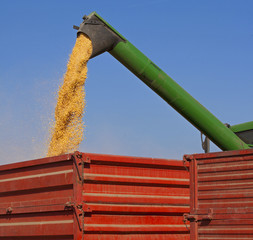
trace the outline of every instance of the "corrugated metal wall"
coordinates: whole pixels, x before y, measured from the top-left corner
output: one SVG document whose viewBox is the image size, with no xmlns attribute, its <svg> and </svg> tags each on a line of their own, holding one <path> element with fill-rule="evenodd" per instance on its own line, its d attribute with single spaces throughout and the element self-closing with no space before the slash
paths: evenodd
<svg viewBox="0 0 253 240">
<path fill-rule="evenodd" d="M 191 221 L 191 240 L 203 240 L 210 239 L 214 240 L 229 239 L 253 239 L 253 154 L 253 150 L 244 150 L 242 151 L 236 151 L 194 155 L 185 157 L 190 161 L 191 187 L 191 213 L 188 217 Z"/>
<path fill-rule="evenodd" d="M 183 222 L 182 214 L 189 211 L 189 176 L 181 161 L 159 159 L 127 157 L 96 154 L 76 153 L 62 156 L 0 166 L 0 239 L 9 240 L 40 240 L 44 239 L 65 240 L 73 239 L 78 240 L 93 240 L 98 239 L 102 240 L 131 239 L 145 240 L 152 239 L 175 239 L 182 240 L 189 239 L 189 232 Z"/>
<path fill-rule="evenodd" d="M 65 202 L 72 201 L 73 191 L 73 162 L 70 155 L 66 155 L 53 158 L 48 158 L 37 160 L 0 166 L 0 239 L 8 240 L 12 240 L 16 239 L 21 240 L 50 239 L 58 240 L 73 239 L 73 214 L 72 209 L 68 210 L 65 209 Z"/>
<path fill-rule="evenodd" d="M 111 240 L 136 239 L 140 240 L 157 239 L 161 240 L 176 239 L 189 239 L 189 233 L 182 221 L 182 214 L 189 211 L 189 176 L 181 161 L 171 161 L 159 159 L 132 158 L 116 156 L 106 156 L 86 154 L 86 158 L 90 159 L 90 164 L 85 164 L 84 175 L 84 183 L 83 200 L 91 210 L 90 214 L 85 215 L 85 239 L 90 240 L 100 239 Z"/>
</svg>

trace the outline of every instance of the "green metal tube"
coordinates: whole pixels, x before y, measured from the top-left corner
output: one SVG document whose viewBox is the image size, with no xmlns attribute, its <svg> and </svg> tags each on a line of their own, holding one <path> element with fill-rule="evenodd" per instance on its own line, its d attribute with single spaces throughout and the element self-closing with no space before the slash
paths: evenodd
<svg viewBox="0 0 253 240">
<path fill-rule="evenodd" d="M 101 17 L 97 13 L 93 12 L 87 18 L 85 15 L 83 24 L 78 28 L 80 32 L 87 34 L 91 39 L 93 43 L 93 47 L 97 47 L 97 42 L 102 37 L 96 34 L 101 32 L 101 28 L 106 28 L 110 34 L 117 36 L 118 40 L 104 48 L 104 51 L 108 51 L 114 57 L 132 72 L 161 97 L 178 112 L 198 129 L 219 147 L 223 150 L 232 150 L 249 149 L 249 146 L 244 142 L 234 133 L 221 122 L 171 78 L 150 60 Z M 97 50 L 92 57 L 103 52 L 98 50 Z M 107 33 L 103 37 L 104 42 L 105 40 Z M 88 22 L 92 19 L 92 23 Z"/>
<path fill-rule="evenodd" d="M 180 86 L 164 72 L 128 41 L 120 41 L 109 53 L 113 56 L 139 78 L 184 117 L 219 147 L 224 151 L 231 150 L 247 149 L 250 147 L 245 143 L 204 107 Z"/>
</svg>

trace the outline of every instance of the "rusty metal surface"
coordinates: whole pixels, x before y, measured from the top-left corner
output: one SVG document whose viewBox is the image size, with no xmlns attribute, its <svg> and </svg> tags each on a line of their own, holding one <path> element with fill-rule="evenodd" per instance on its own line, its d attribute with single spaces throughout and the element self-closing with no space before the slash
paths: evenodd
<svg viewBox="0 0 253 240">
<path fill-rule="evenodd" d="M 77 153 L 57 157 L 47 158 L 0 166 L 0 239 L 13 240 L 33 239 L 40 240 L 44 239 L 65 240 L 91 240 L 100 239 L 104 240 L 131 239 L 145 240 L 154 239 L 170 239 L 185 240 L 190 238 L 189 232 L 183 222 L 183 213 L 189 212 L 189 175 L 181 161 L 159 159 L 127 157 L 97 154 Z"/>
<path fill-rule="evenodd" d="M 253 150 L 231 151 L 227 152 L 203 154 L 197 154 L 183 157 L 190 162 L 190 214 L 186 214 L 184 217 L 190 221 L 191 240 L 203 240 L 210 239 L 214 240 L 227 239 L 253 239 L 253 177 Z"/>
</svg>

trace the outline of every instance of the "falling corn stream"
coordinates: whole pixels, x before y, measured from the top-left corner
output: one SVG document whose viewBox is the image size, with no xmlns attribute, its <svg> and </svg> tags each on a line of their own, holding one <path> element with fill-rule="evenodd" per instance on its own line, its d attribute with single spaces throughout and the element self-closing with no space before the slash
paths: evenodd
<svg viewBox="0 0 253 240">
<path fill-rule="evenodd" d="M 59 89 L 57 102 L 55 110 L 55 120 L 51 130 L 51 136 L 47 156 L 55 156 L 77 150 L 79 145 L 83 139 L 84 135 L 84 126 L 83 117 L 85 105 L 85 95 L 84 86 L 87 74 L 87 63 L 92 53 L 92 44 L 89 38 L 84 34 L 80 34 L 77 39 L 74 47 L 70 56 L 63 82 Z"/>
</svg>

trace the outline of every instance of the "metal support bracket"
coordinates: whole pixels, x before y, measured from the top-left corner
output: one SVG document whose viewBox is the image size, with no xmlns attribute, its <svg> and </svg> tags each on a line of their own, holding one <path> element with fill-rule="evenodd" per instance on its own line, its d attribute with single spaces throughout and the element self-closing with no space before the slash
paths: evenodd
<svg viewBox="0 0 253 240">
<path fill-rule="evenodd" d="M 185 214 L 183 215 L 184 219 L 184 221 L 197 222 L 207 220 L 205 221 L 209 221 L 213 219 L 213 209 L 211 208 L 208 209 L 208 214 L 206 215 L 196 214 L 198 213 L 192 214 Z"/>
<path fill-rule="evenodd" d="M 77 221 L 79 229 L 83 234 L 84 232 L 84 217 L 85 213 L 91 213 L 92 211 L 91 207 L 84 203 L 66 202 L 65 205 L 65 209 L 72 209 Z"/>
<path fill-rule="evenodd" d="M 189 171 L 189 167 L 185 166 L 188 164 L 186 163 L 194 160 L 196 159 L 191 155 L 184 155 L 183 158 L 183 165 L 187 171 Z"/>
<path fill-rule="evenodd" d="M 192 155 L 184 155 L 183 160 L 184 161 L 188 161 L 189 162 L 195 159 Z"/>
<path fill-rule="evenodd" d="M 75 165 L 79 179 L 79 180 L 83 185 L 84 179 L 84 160 L 82 158 L 82 154 L 78 152 L 75 152 L 73 156 L 72 154 L 73 161 Z M 80 167 L 81 165 L 81 169 L 80 171 Z"/>
<path fill-rule="evenodd" d="M 12 207 L 8 207 L 6 210 L 6 214 L 11 214 L 13 212 L 13 208 Z"/>
<path fill-rule="evenodd" d="M 201 137 L 201 143 L 202 149 L 203 149 L 205 153 L 209 153 L 210 151 L 210 139 L 209 138 L 205 136 L 206 137 L 203 137 L 203 133 L 201 132 L 200 131 Z"/>
<path fill-rule="evenodd" d="M 92 212 L 91 208 L 84 203 L 83 200 L 82 194 L 83 190 L 84 178 L 84 172 L 86 165 L 86 164 L 90 164 L 91 160 L 90 158 L 85 156 L 85 154 L 77 151 L 72 155 L 73 165 L 73 187 L 74 193 L 73 200 L 70 202 L 66 202 L 65 205 L 65 209 L 67 210 L 71 210 L 73 211 L 74 219 L 74 228 L 75 230 L 77 235 L 77 239 L 84 240 L 84 228 L 85 230 L 84 222 L 85 214 L 91 213 Z"/>
</svg>

